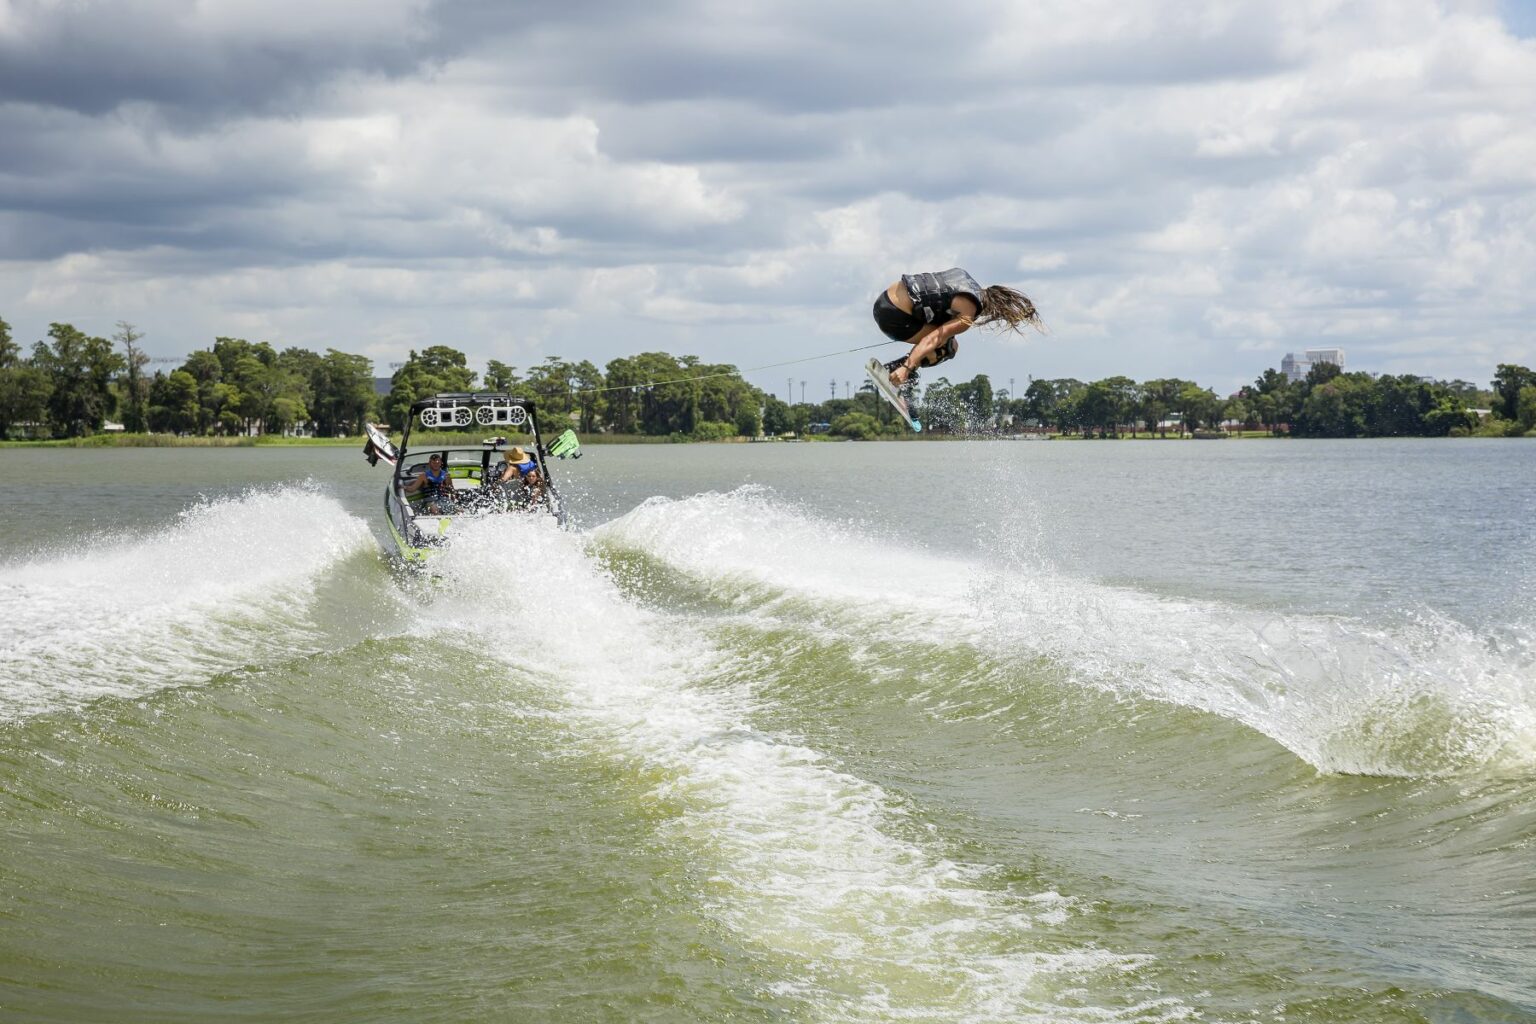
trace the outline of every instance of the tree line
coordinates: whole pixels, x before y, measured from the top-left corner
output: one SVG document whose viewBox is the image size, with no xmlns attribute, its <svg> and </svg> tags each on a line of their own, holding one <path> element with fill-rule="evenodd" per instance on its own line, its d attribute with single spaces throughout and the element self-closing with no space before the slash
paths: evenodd
<svg viewBox="0 0 1536 1024">
<path fill-rule="evenodd" d="M 1536 373 L 1520 365 L 1500 363 L 1488 390 L 1460 380 L 1446 382 L 1413 375 L 1374 375 L 1362 372 L 1346 373 L 1331 364 L 1316 364 L 1305 378 L 1295 381 L 1271 368 L 1227 398 L 1190 380 L 1162 378 L 1139 382 L 1122 375 L 1089 382 L 1068 378 L 1032 380 L 1021 396 L 993 390 L 986 374 L 957 385 L 940 376 L 922 394 L 916 410 L 929 432 L 974 434 L 1025 430 L 1096 437 L 1183 434 L 1232 428 L 1301 437 L 1514 436 L 1536 432 Z M 851 424 L 836 417 L 849 411 L 831 402 L 822 407 L 831 420 L 829 432 L 863 436 L 897 433 L 906 429 L 901 423 Z M 1485 420 L 1473 410 L 1485 408 L 1492 414 Z"/>
<path fill-rule="evenodd" d="M 853 396 L 790 404 L 747 383 L 730 364 L 705 364 L 697 356 L 650 352 L 610 360 L 604 368 L 551 356 L 525 370 L 492 359 L 480 375 L 455 348 L 438 344 L 415 352 L 393 372 L 387 394 L 376 393 L 371 359 L 329 348 L 323 353 L 224 336 L 192 354 L 176 370 L 148 373 L 141 331 L 121 321 L 111 339 L 89 336 L 67 323 L 54 323 L 26 357 L 0 318 L 0 440 L 21 432 L 31 436 L 76 437 L 100 432 L 108 418 L 119 417 L 126 431 L 201 435 L 308 434 L 324 437 L 357 435 L 365 422 L 385 422 L 398 431 L 415 400 L 445 391 L 503 390 L 536 398 L 544 421 L 566 421 L 584 433 L 613 432 L 689 439 L 815 433 L 863 439 L 905 435 L 909 428 L 866 382 Z M 1095 436 L 1217 429 L 1232 422 L 1250 429 L 1308 437 L 1515 435 L 1536 432 L 1536 372 L 1520 365 L 1499 364 L 1489 389 L 1420 377 L 1345 373 L 1330 364 L 1317 364 L 1298 382 L 1271 368 L 1226 399 L 1192 381 L 1168 378 L 1137 382 L 1123 375 L 1087 382 L 1071 378 L 1033 380 L 1019 397 L 995 390 L 985 373 L 958 384 L 939 376 L 922 391 L 916 411 L 930 433 L 967 434 L 1028 429 Z M 1492 411 L 1484 422 L 1472 410 L 1483 405 Z"/>
<path fill-rule="evenodd" d="M 1470 434 L 1513 435 L 1536 429 L 1536 389 L 1536 378 L 1527 367 L 1500 363 L 1489 391 L 1460 380 L 1447 382 L 1414 375 L 1376 375 L 1360 372 L 1344 373 L 1335 365 L 1319 362 L 1302 380 L 1292 381 L 1278 370 L 1269 369 L 1225 399 L 1193 382 L 1179 379 L 1159 379 L 1138 383 L 1123 375 L 1089 383 L 1072 379 L 1034 380 L 1020 399 L 1003 403 L 1014 421 L 1052 431 L 1097 436 L 1219 429 L 1227 424 L 1299 437 L 1457 436 Z M 1485 406 L 1492 411 L 1486 424 L 1473 410 Z"/>
<path fill-rule="evenodd" d="M 1168 377 L 1139 383 L 1123 375 L 1086 383 L 1073 379 L 1033 380 L 1021 397 L 994 390 L 986 373 L 957 384 L 939 376 L 922 391 L 915 410 L 931 433 L 982 434 L 1027 426 L 1047 431 L 1095 436 L 1216 430 L 1234 422 L 1246 429 L 1308 437 L 1440 436 L 1470 434 L 1513 435 L 1536 430 L 1536 373 L 1519 365 L 1500 364 L 1490 389 L 1411 375 L 1344 373 L 1336 366 L 1318 363 L 1303 380 L 1293 381 L 1272 368 L 1226 399 L 1192 381 Z M 698 438 L 817 433 L 861 439 L 904 435 L 910 430 L 867 381 L 849 398 L 789 404 L 744 382 L 733 366 L 703 364 L 695 357 L 655 352 L 612 360 L 602 371 L 590 362 L 570 363 L 552 356 L 520 376 L 515 368 L 491 360 L 482 387 L 538 395 L 545 411 L 568 417 L 583 432 L 603 431 Z M 389 422 L 397 429 L 414 399 L 441 391 L 472 389 L 477 378 L 461 352 L 437 345 L 411 357 L 395 374 L 386 404 Z M 1492 418 L 1484 424 L 1473 409 L 1491 407 Z"/>
<path fill-rule="evenodd" d="M 67 323 L 54 323 L 26 357 L 0 318 L 0 440 L 21 432 L 29 436 L 67 438 L 100 433 L 108 419 L 119 417 L 125 431 L 201 435 L 303 434 L 324 437 L 359 435 L 365 422 L 386 422 L 399 430 L 414 400 L 445 391 L 504 390 L 535 398 L 543 418 L 565 421 L 586 433 L 605 431 L 702 438 L 761 433 L 767 396 L 740 377 L 734 366 L 703 363 L 696 357 L 653 352 L 611 360 L 603 371 L 586 360 L 574 363 L 552 356 L 525 372 L 491 359 L 483 376 L 468 367 L 466 355 L 448 346 L 432 346 L 411 355 L 392 375 L 387 395 L 377 394 L 371 359 L 332 348 L 321 354 L 294 346 L 280 351 L 269 343 L 222 336 L 169 372 L 146 373 L 149 361 L 140 344 L 144 334 L 123 321 L 111 339 L 89 336 Z M 773 426 L 784 430 L 789 417 L 768 405 Z"/>
<path fill-rule="evenodd" d="M 375 401 L 371 359 L 330 349 L 323 355 L 294 346 L 278 352 L 270 343 L 219 337 L 209 349 L 194 351 L 177 370 L 146 374 L 149 358 L 138 344 L 144 335 L 132 325 L 121 321 L 111 340 L 87 335 L 67 323 L 51 323 L 46 340 L 36 342 L 29 359 L 12 340 L 9 325 L 0 318 L 0 439 L 26 424 L 32 436 L 77 437 L 101 432 L 107 419 L 119 416 L 126 432 L 220 435 L 303 432 L 328 437 L 360 432 L 363 420 L 373 414 Z"/>
<path fill-rule="evenodd" d="M 517 367 L 491 359 L 483 377 L 469 368 L 465 354 L 441 344 L 415 352 L 392 374 L 390 391 L 380 404 L 384 419 L 394 430 L 402 427 L 413 401 L 442 392 L 484 390 L 507 392 L 534 399 L 542 420 L 567 422 L 583 433 L 606 432 L 707 439 L 738 435 L 755 436 L 764 429 L 764 393 L 741 378 L 734 365 L 704 363 L 693 355 L 677 357 L 660 351 L 613 359 L 601 370 L 588 360 L 572 363 L 554 355 L 520 373 Z"/>
</svg>

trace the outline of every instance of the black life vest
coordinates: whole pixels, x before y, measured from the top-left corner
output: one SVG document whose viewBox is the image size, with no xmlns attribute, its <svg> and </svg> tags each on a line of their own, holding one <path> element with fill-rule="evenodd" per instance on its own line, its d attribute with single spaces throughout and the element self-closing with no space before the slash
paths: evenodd
<svg viewBox="0 0 1536 1024">
<path fill-rule="evenodd" d="M 957 315 L 951 308 L 953 299 L 959 295 L 966 295 L 974 300 L 979 312 L 983 303 L 983 288 L 962 268 L 952 268 L 941 272 L 903 275 L 902 280 L 912 297 L 915 314 L 929 324 L 939 324 L 949 321 Z"/>
</svg>

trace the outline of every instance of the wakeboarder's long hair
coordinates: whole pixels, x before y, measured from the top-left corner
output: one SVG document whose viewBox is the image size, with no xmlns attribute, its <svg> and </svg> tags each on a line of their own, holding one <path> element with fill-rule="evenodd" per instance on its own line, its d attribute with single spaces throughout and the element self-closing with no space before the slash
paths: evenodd
<svg viewBox="0 0 1536 1024">
<path fill-rule="evenodd" d="M 980 312 L 975 322 L 980 325 L 1001 321 L 1006 323 L 1008 329 L 1022 334 L 1021 327 L 1027 325 L 1044 333 L 1045 328 L 1032 301 L 1021 292 L 1003 285 L 994 285 L 984 288 Z"/>
</svg>

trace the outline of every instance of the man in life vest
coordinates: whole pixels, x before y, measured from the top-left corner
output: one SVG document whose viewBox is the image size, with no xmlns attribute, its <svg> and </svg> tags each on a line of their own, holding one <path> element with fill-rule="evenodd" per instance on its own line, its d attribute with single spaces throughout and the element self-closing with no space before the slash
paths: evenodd
<svg viewBox="0 0 1536 1024">
<path fill-rule="evenodd" d="M 456 510 L 456 503 L 452 482 L 441 453 L 432 453 L 429 458 L 426 469 L 405 485 L 403 490 L 406 495 L 421 493 L 425 496 L 425 509 L 430 514 L 447 514 Z"/>
</svg>

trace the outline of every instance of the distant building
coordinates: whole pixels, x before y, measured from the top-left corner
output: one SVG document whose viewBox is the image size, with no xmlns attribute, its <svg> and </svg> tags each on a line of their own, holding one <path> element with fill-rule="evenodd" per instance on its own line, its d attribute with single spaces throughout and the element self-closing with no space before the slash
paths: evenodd
<svg viewBox="0 0 1536 1024">
<path fill-rule="evenodd" d="M 379 396 L 387 396 L 392 391 L 392 377 L 375 377 L 373 380 L 375 394 Z"/>
<path fill-rule="evenodd" d="M 1305 352 L 1306 359 L 1313 365 L 1326 363 L 1334 365 L 1342 371 L 1345 365 L 1345 359 L 1343 350 L 1338 348 L 1330 348 L 1326 349 L 1310 349 Z"/>
<path fill-rule="evenodd" d="M 1337 348 L 1305 350 L 1301 358 L 1292 353 L 1287 353 L 1281 363 L 1281 372 L 1293 383 L 1303 380 L 1314 365 L 1325 363 L 1335 365 L 1342 371 L 1345 365 L 1344 350 Z"/>
</svg>

